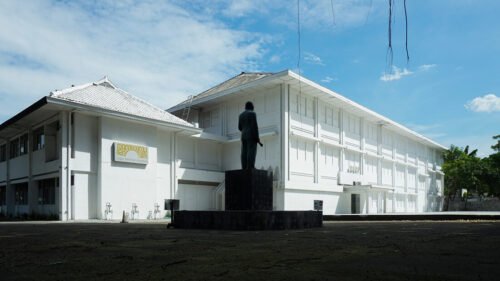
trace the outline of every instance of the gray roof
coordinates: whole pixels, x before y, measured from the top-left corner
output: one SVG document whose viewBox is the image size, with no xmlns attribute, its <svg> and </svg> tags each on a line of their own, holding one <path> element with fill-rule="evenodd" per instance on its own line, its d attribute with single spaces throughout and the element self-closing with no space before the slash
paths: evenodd
<svg viewBox="0 0 500 281">
<path fill-rule="evenodd" d="M 55 91 L 50 93 L 49 97 L 104 109 L 137 116 L 184 126 L 193 127 L 193 125 L 167 112 L 162 109 L 151 104 L 116 87 L 106 77 L 99 81 L 69 88 L 64 90 Z"/>
<path fill-rule="evenodd" d="M 238 75 L 229 79 L 197 95 L 193 96 L 193 102 L 201 98 L 216 94 L 223 91 L 254 81 L 258 80 L 263 78 L 274 74 L 275 73 L 253 72 L 243 72 Z M 189 98 L 184 101 L 175 106 L 189 103 Z"/>
</svg>

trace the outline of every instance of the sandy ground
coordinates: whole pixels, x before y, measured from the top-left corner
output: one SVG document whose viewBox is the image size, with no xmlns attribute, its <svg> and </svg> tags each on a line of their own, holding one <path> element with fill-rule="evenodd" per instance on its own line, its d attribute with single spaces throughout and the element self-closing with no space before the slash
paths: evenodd
<svg viewBox="0 0 500 281">
<path fill-rule="evenodd" d="M 214 231 L 167 229 L 164 224 L 74 223 L 0 223 L 0 280 L 219 280 L 455 280 L 500 280 L 500 222 L 496 221 L 455 222 L 326 222 L 323 228 L 301 230 L 249 232 L 239 231 Z"/>
</svg>

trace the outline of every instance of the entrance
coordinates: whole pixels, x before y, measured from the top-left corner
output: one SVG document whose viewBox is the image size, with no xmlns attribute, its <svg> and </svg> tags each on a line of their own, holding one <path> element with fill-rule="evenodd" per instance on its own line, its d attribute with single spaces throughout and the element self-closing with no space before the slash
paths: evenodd
<svg viewBox="0 0 500 281">
<path fill-rule="evenodd" d="M 351 194 L 351 214 L 360 214 L 360 194 Z"/>
</svg>

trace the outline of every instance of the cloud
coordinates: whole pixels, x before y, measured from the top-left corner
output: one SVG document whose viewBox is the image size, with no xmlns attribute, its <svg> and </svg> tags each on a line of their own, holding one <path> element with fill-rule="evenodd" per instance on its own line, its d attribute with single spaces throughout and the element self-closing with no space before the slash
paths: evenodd
<svg viewBox="0 0 500 281">
<path fill-rule="evenodd" d="M 407 127 L 414 131 L 427 137 L 431 139 L 441 138 L 447 135 L 441 130 L 442 125 L 440 124 L 417 124 L 409 123 L 411 124 L 407 124 Z"/>
<path fill-rule="evenodd" d="M 405 68 L 402 70 L 399 68 L 395 66 L 393 66 L 393 70 L 392 73 L 383 73 L 379 80 L 381 80 L 385 82 L 388 82 L 398 80 L 404 77 L 404 76 L 408 76 L 414 73 Z"/>
<path fill-rule="evenodd" d="M 433 68 L 437 67 L 437 64 L 425 64 L 418 67 L 419 72 L 420 71 L 427 71 Z"/>
<path fill-rule="evenodd" d="M 321 29 L 344 28 L 361 25 L 365 23 L 373 9 L 377 7 L 378 3 L 369 3 L 369 1 L 323 1 L 312 0 L 308 1 L 301 1 L 300 5 L 301 9 L 301 25 L 307 28 Z M 293 5 L 291 14 L 295 16 L 297 12 L 296 5 Z"/>
<path fill-rule="evenodd" d="M 0 78 L 0 112 L 10 116 L 52 90 L 97 80 L 106 75 L 121 88 L 166 109 L 189 95 L 201 91 L 224 79 L 244 70 L 252 71 L 260 68 L 259 63 L 273 39 L 265 35 L 253 32 L 245 32 L 231 28 L 214 16 L 201 15 L 179 5 L 163 1 L 103 1 L 91 2 L 45 0 L 41 1 L 0 1 Z"/>
<path fill-rule="evenodd" d="M 386 6 L 382 3 L 373 3 L 363 0 L 341 1 L 332 1 L 300 0 L 300 9 L 301 27 L 305 29 L 323 30 L 327 30 L 347 28 L 361 25 L 366 23 L 371 14 L 382 15 L 378 11 L 386 11 Z M 211 1 L 211 7 L 208 12 L 212 12 L 217 13 L 221 16 L 232 19 L 257 18 L 263 15 L 268 15 L 272 14 L 273 23 L 283 25 L 295 30 L 297 26 L 297 1 L 269 0 L 220 0 L 218 1 Z M 207 5 L 196 4 L 197 9 L 207 14 Z M 201 2 L 193 1 L 197 3 Z"/>
<path fill-rule="evenodd" d="M 258 3 L 258 1 L 246 0 L 240 0 L 236 1 L 230 1 L 224 4 L 228 5 L 222 10 L 222 12 L 225 16 L 234 18 L 238 17 L 242 17 L 259 10 L 262 8 L 261 3 Z"/>
<path fill-rule="evenodd" d="M 491 93 L 492 94 L 487 94 L 481 97 L 477 97 L 470 101 L 465 104 L 465 108 L 471 111 L 478 112 L 500 112 L 500 97 L 497 97 L 495 94 Z"/>
<path fill-rule="evenodd" d="M 272 55 L 269 61 L 269 62 L 275 64 L 275 63 L 279 63 L 281 60 L 280 56 L 276 55 Z"/>
<path fill-rule="evenodd" d="M 326 83 L 331 83 L 332 81 L 336 81 L 339 79 L 335 78 L 328 76 L 327 76 L 320 81 Z"/>
<path fill-rule="evenodd" d="M 304 61 L 305 61 L 311 64 L 321 65 L 325 65 L 324 64 L 321 58 L 318 56 L 311 53 L 306 52 L 304 56 Z"/>
</svg>

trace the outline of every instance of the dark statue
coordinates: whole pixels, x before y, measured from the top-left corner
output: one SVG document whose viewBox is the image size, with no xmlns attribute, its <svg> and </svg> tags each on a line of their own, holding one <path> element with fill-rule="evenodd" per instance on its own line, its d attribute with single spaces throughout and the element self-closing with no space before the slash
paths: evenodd
<svg viewBox="0 0 500 281">
<path fill-rule="evenodd" d="M 241 140 L 242 144 L 241 151 L 241 159 L 242 169 L 254 169 L 257 149 L 257 144 L 263 145 L 260 141 L 256 113 L 252 110 L 254 110 L 254 105 L 250 102 L 245 103 L 245 111 L 240 114 L 239 117 L 238 129 L 241 131 Z"/>
</svg>

